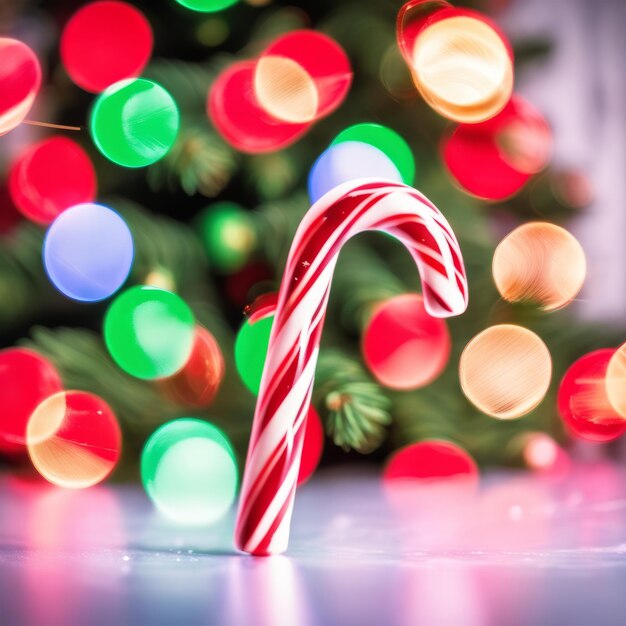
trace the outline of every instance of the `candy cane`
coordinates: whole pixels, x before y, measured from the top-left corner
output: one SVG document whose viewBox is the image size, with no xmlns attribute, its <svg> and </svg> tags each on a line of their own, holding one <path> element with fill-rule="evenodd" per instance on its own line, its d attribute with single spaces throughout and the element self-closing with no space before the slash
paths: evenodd
<svg viewBox="0 0 626 626">
<path fill-rule="evenodd" d="M 241 550 L 258 555 L 278 554 L 287 548 L 292 511 L 303 443 L 304 423 L 310 403 L 314 374 L 333 271 L 341 248 L 354 235 L 366 231 L 382 231 L 392 235 L 404 244 L 416 263 L 421 278 L 425 307 L 433 316 L 444 317 L 461 314 L 467 307 L 467 283 L 458 243 L 447 221 L 435 206 L 419 192 L 403 184 L 381 179 L 362 179 L 339 185 L 316 202 L 304 217 L 292 244 L 281 286 L 253 423 L 240 499 L 235 540 Z"/>
</svg>

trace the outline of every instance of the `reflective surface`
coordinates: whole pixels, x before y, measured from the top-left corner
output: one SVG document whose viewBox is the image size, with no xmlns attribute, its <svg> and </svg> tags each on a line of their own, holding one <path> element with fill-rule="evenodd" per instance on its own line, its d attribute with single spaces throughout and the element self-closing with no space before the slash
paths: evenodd
<svg viewBox="0 0 626 626">
<path fill-rule="evenodd" d="M 298 491 L 290 549 L 285 557 L 257 558 L 236 554 L 232 550 L 232 517 L 210 529 L 189 529 L 171 526 L 156 515 L 139 487 L 98 487 L 79 493 L 25 483 L 8 476 L 0 478 L 0 603 L 3 623 L 60 625 L 77 624 L 254 624 L 260 626 L 351 624 L 437 625 L 616 624 L 626 621 L 626 476 L 623 470 L 609 465 L 588 465 L 562 480 L 539 479 L 528 474 L 486 475 L 478 493 L 424 491 L 387 497 L 374 476 L 332 473 L 318 476 Z"/>
</svg>

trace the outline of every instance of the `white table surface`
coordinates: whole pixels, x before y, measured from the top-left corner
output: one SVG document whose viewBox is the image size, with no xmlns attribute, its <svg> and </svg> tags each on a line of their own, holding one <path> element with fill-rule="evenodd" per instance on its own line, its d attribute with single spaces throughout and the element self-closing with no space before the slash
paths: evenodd
<svg viewBox="0 0 626 626">
<path fill-rule="evenodd" d="M 540 478 L 526 474 L 486 474 L 477 493 L 451 489 L 399 494 L 383 492 L 376 475 L 326 471 L 298 491 L 290 548 L 286 557 L 254 558 L 236 553 L 232 548 L 233 515 L 214 528 L 192 529 L 171 526 L 156 514 L 139 486 L 105 486 L 75 492 L 25 483 L 8 475 L 0 476 L 0 624 L 4 626 L 166 624 L 250 624 L 256 626 L 386 624 L 449 626 L 553 624 L 582 625 L 626 624 L 626 473 L 611 464 L 580 467 L 568 479 Z"/>
</svg>

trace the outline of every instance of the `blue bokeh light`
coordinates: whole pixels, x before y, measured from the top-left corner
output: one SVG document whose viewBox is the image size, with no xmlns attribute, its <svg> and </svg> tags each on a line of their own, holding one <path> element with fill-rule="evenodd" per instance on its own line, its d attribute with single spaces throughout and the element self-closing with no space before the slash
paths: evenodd
<svg viewBox="0 0 626 626">
<path fill-rule="evenodd" d="M 102 205 L 91 203 L 86 203 L 74 206 L 61 213 L 50 226 L 46 235 L 43 248 L 43 260 L 46 271 L 53 285 L 66 296 L 79 301 L 94 302 L 107 298 L 120 288 L 128 276 L 132 265 L 134 252 L 133 239 L 127 224 L 118 213 Z"/>
<path fill-rule="evenodd" d="M 331 146 L 321 154 L 311 169 L 308 180 L 308 190 L 311 203 L 315 202 L 326 193 L 337 186 L 348 181 L 366 177 L 387 178 L 402 183 L 403 179 L 398 169 L 386 154 L 372 145 L 356 141 L 345 141 Z"/>
</svg>

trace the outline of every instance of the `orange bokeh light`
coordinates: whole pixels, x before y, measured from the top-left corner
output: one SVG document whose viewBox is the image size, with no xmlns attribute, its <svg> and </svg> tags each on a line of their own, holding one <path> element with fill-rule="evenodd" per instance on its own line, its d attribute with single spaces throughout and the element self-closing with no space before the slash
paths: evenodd
<svg viewBox="0 0 626 626">
<path fill-rule="evenodd" d="M 465 348 L 461 356 L 459 368 L 461 386 L 467 398 L 483 413 L 501 419 L 511 419 L 523 416 L 536 407 L 543 399 L 548 389 L 551 377 L 552 367 L 550 354 L 545 344 L 536 334 L 519 326 L 502 324 L 490 327 L 473 338 Z"/>
<path fill-rule="evenodd" d="M 531 301 L 538 303 L 544 310 L 551 311 L 564 307 L 574 299 L 582 287 L 586 272 L 586 264 L 584 252 L 577 240 L 563 228 L 548 223 L 531 222 L 517 228 L 504 238 L 495 251 L 493 261 L 493 275 L 496 286 L 504 299 L 510 302 Z"/>
</svg>

